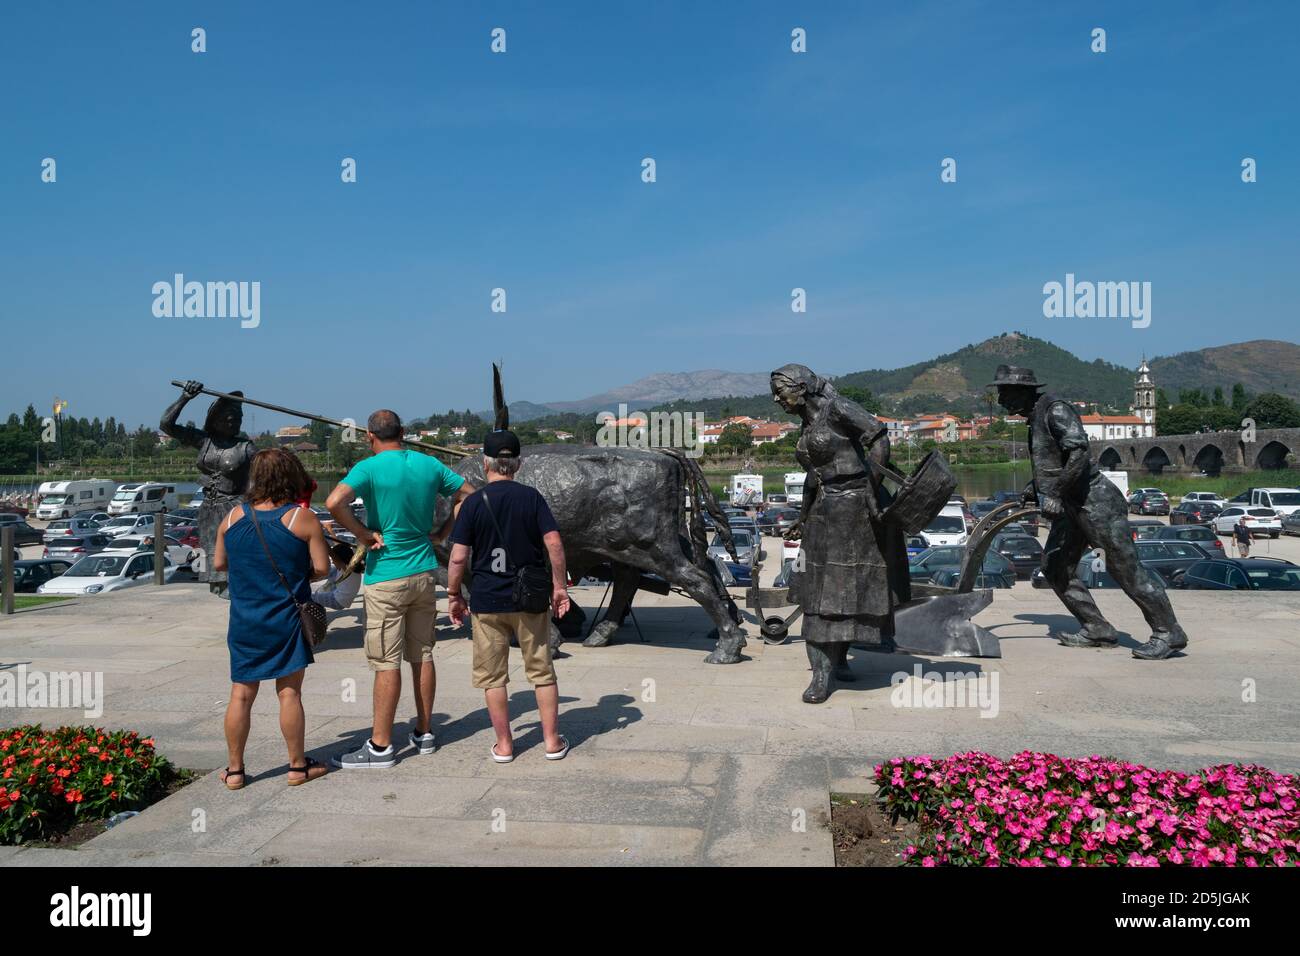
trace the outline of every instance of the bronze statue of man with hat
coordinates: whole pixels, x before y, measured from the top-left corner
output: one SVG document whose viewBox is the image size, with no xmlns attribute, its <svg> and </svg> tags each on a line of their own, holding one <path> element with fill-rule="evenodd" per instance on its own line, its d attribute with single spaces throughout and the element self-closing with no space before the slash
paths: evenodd
<svg viewBox="0 0 1300 956">
<path fill-rule="evenodd" d="M 1165 590 L 1153 574 L 1141 565 L 1129 525 L 1127 505 L 1119 489 L 1091 461 L 1088 437 L 1074 405 L 1050 394 L 1039 394 L 1043 386 L 1028 368 L 1000 364 L 990 386 L 998 389 L 998 402 L 1010 412 L 1027 418 L 1033 479 L 1023 495 L 1027 503 L 1035 503 L 1050 523 L 1042 571 L 1055 592 L 1082 627 L 1078 632 L 1056 635 L 1059 642 L 1068 647 L 1112 647 L 1118 644 L 1117 630 L 1105 619 L 1077 572 L 1078 563 L 1089 546 L 1102 549 L 1108 573 L 1139 607 L 1152 631 L 1149 641 L 1133 649 L 1133 657 L 1158 661 L 1187 646 L 1187 636 L 1177 621 Z"/>
</svg>

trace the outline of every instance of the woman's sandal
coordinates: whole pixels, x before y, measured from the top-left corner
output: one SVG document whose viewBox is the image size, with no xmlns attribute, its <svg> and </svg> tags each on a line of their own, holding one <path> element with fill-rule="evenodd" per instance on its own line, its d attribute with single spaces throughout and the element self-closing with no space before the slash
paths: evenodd
<svg viewBox="0 0 1300 956">
<path fill-rule="evenodd" d="M 295 780 L 291 778 L 287 781 L 289 786 L 299 786 L 316 779 L 328 773 L 328 767 L 312 758 L 307 758 L 307 762 L 303 766 L 297 767 L 290 765 L 288 769 L 289 774 L 299 773 L 303 774 L 302 779 Z"/>
<path fill-rule="evenodd" d="M 246 781 L 246 774 L 243 768 L 236 770 L 229 768 L 225 768 L 221 778 L 228 790 L 238 790 L 244 788 Z M 232 784 L 231 777 L 240 777 L 238 784 Z"/>
</svg>

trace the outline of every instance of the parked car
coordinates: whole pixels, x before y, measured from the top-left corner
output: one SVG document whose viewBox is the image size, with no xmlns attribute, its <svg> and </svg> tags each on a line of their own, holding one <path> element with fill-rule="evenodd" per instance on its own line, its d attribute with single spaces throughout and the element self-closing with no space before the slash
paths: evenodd
<svg viewBox="0 0 1300 956">
<path fill-rule="evenodd" d="M 50 521 L 43 534 L 43 542 L 47 544 L 61 537 L 68 536 L 83 536 L 99 533 L 101 529 L 100 524 L 87 518 L 72 518 Z"/>
<path fill-rule="evenodd" d="M 146 551 L 154 553 L 153 535 L 122 535 L 110 540 L 103 553 L 131 552 Z M 194 549 L 183 545 L 179 540 L 169 536 L 164 536 L 164 551 L 171 562 L 179 568 L 187 568 L 192 561 Z"/>
<path fill-rule="evenodd" d="M 737 563 L 727 559 L 716 558 L 715 563 L 718 568 L 720 577 L 725 587 L 748 587 L 752 584 L 753 576 L 753 569 L 750 565 Z"/>
<path fill-rule="evenodd" d="M 1132 532 L 1134 540 L 1140 540 L 1151 537 L 1159 533 L 1160 529 L 1167 527 L 1164 523 L 1151 519 L 1140 519 L 1129 519 L 1129 525 Z"/>
<path fill-rule="evenodd" d="M 15 576 L 14 589 L 15 593 L 34 593 L 44 583 L 66 572 L 72 565 L 71 561 L 63 559 L 27 559 L 14 562 L 14 572 Z"/>
<path fill-rule="evenodd" d="M 1164 526 L 1148 539 L 1166 541 L 1173 540 L 1194 543 L 1212 557 L 1224 554 L 1224 545 L 1212 528 L 1204 525 L 1185 525 L 1181 526 Z"/>
<path fill-rule="evenodd" d="M 1213 519 L 1212 525 L 1217 533 L 1230 536 L 1239 520 L 1243 518 L 1253 537 L 1266 535 L 1272 538 L 1278 538 L 1282 532 L 1281 523 L 1277 512 L 1270 508 L 1236 505 L 1224 509 Z"/>
<path fill-rule="evenodd" d="M 171 511 L 170 514 L 187 519 L 192 523 L 197 523 L 199 511 L 198 507 L 185 507 Z"/>
<path fill-rule="evenodd" d="M 922 533 L 931 547 L 965 545 L 968 531 L 962 505 L 945 505 L 923 530 Z"/>
<path fill-rule="evenodd" d="M 1169 512 L 1170 524 L 1175 525 L 1185 524 L 1208 525 L 1222 510 L 1221 506 L 1211 502 L 1201 501 L 1189 501 L 1185 499 Z"/>
<path fill-rule="evenodd" d="M 1008 533 L 1004 531 L 995 536 L 991 544 L 991 549 L 999 554 L 1012 565 L 1018 578 L 1028 579 L 1034 570 L 1041 566 L 1043 555 L 1043 549 L 1036 537 L 1021 533 Z"/>
<path fill-rule="evenodd" d="M 758 562 L 758 548 L 755 536 L 744 530 L 732 530 L 732 537 L 737 559 L 740 563 L 752 566 Z M 733 560 L 727 551 L 720 534 L 716 534 L 707 552 L 710 558 L 719 558 L 725 561 Z"/>
<path fill-rule="evenodd" d="M 788 502 L 788 496 L 783 493 L 775 493 L 768 496 L 767 500 L 769 505 L 786 505 Z"/>
<path fill-rule="evenodd" d="M 1129 500 L 1129 510 L 1130 514 L 1149 515 L 1169 515 L 1171 509 L 1168 497 L 1158 492 L 1140 492 Z"/>
<path fill-rule="evenodd" d="M 1160 540 L 1155 538 L 1136 542 L 1140 564 L 1158 574 L 1168 583 L 1175 583 L 1189 567 L 1205 559 L 1218 556 L 1204 549 L 1196 543 L 1172 540 Z"/>
<path fill-rule="evenodd" d="M 966 552 L 965 546 L 930 547 L 909 560 L 909 573 L 913 582 L 941 583 L 937 576 L 942 572 L 949 571 L 954 573 L 947 577 L 945 586 L 953 586 Z M 978 576 L 984 583 L 975 582 L 977 587 L 998 588 L 1012 588 L 1016 579 L 1016 572 L 1010 562 L 991 549 L 986 553 Z"/>
<path fill-rule="evenodd" d="M 909 561 L 914 557 L 929 547 L 924 537 L 920 535 L 909 535 L 906 539 L 906 548 Z"/>
<path fill-rule="evenodd" d="M 1282 533 L 1290 535 L 1300 535 L 1300 511 L 1295 511 L 1281 517 L 1281 525 Z"/>
<path fill-rule="evenodd" d="M 154 526 L 154 518 L 152 514 L 128 514 L 111 518 L 109 522 L 100 526 L 99 532 L 110 537 L 126 534 L 141 533 L 152 533 Z"/>
<path fill-rule="evenodd" d="M 750 517 L 746 517 L 742 519 L 729 519 L 729 526 L 734 534 L 739 533 L 744 533 L 750 535 L 759 546 L 761 553 L 761 532 L 756 519 Z M 761 560 L 763 555 L 760 553 L 757 560 Z"/>
<path fill-rule="evenodd" d="M 90 520 L 100 525 L 104 524 L 111 520 L 111 516 L 105 511 L 88 510 L 82 511 L 71 516 L 74 518 L 82 518 Z"/>
<path fill-rule="evenodd" d="M 1106 569 L 1104 554 L 1100 549 L 1095 549 L 1083 556 L 1076 567 L 1076 573 L 1080 581 L 1089 589 L 1119 589 L 1119 585 Z M 1041 569 L 1032 574 L 1031 583 L 1034 588 L 1045 589 L 1050 587 Z M 1157 571 L 1155 577 L 1160 586 L 1165 587 L 1166 581 Z"/>
<path fill-rule="evenodd" d="M 42 531 L 33 527 L 23 520 L 18 520 L 4 523 L 2 527 L 13 527 L 14 543 L 17 547 L 34 544 L 42 544 L 44 540 L 44 535 Z"/>
<path fill-rule="evenodd" d="M 975 501 L 970 503 L 969 508 L 971 515 L 978 521 L 997 507 L 999 503 L 991 499 L 984 499 Z"/>
<path fill-rule="evenodd" d="M 49 559 L 67 559 L 75 561 L 85 556 L 95 554 L 103 550 L 109 543 L 110 539 L 103 535 L 98 533 L 84 536 L 62 536 L 45 545 L 43 552 L 43 557 Z"/>
<path fill-rule="evenodd" d="M 1226 499 L 1214 492 L 1191 492 L 1182 496 L 1181 503 L 1188 503 L 1211 504 L 1221 509 L 1227 505 Z"/>
<path fill-rule="evenodd" d="M 18 505 L 6 504 L 0 504 L 0 523 L 14 519 L 26 520 L 29 513 L 27 508 Z"/>
<path fill-rule="evenodd" d="M 1291 513 L 1300 510 L 1300 488 L 1253 488 L 1249 504 L 1260 507 L 1271 508 L 1281 515 Z"/>
<path fill-rule="evenodd" d="M 201 546 L 200 543 L 199 533 L 197 525 L 185 525 L 169 528 L 167 532 L 168 537 L 174 538 L 184 545 L 193 549 L 197 549 Z"/>
<path fill-rule="evenodd" d="M 72 594 L 89 595 L 106 593 L 139 585 L 152 583 L 155 569 L 155 555 L 151 552 L 95 554 L 81 558 L 62 575 L 40 586 L 38 590 L 39 594 Z M 164 580 L 169 582 L 176 572 L 176 567 L 164 556 Z"/>
<path fill-rule="evenodd" d="M 1257 557 L 1253 558 L 1215 558 L 1193 564 L 1182 576 L 1182 586 L 1187 589 L 1224 590 L 1263 590 L 1300 591 L 1300 566 L 1280 558 Z"/>
</svg>

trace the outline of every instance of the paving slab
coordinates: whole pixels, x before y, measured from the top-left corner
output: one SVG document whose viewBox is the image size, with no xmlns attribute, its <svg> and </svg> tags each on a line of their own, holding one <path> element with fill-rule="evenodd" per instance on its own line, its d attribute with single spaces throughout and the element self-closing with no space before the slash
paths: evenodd
<svg viewBox="0 0 1300 956">
<path fill-rule="evenodd" d="M 1122 595 L 1100 592 L 1098 602 L 1125 635 L 1121 649 L 1062 649 L 1046 632 L 1065 618 L 1053 594 L 1019 585 L 998 593 L 977 619 L 1002 638 L 1002 659 L 944 660 L 853 651 L 849 661 L 857 679 L 817 707 L 799 701 L 809 670 L 797 623 L 788 642 L 769 646 L 752 636 L 740 665 L 706 665 L 708 617 L 679 595 L 638 595 L 637 612 L 647 643 L 626 625 L 605 649 L 567 643 L 559 660 L 561 723 L 574 748 L 564 762 L 545 761 L 534 696 L 516 659 L 511 669 L 510 712 L 518 759 L 497 766 L 486 756 L 494 737 L 479 693 L 470 684 L 471 648 L 464 629 L 441 628 L 437 646 L 436 753 L 420 757 L 404 743 L 411 698 L 407 687 L 397 714 L 398 765 L 388 772 L 334 772 L 306 786 L 289 788 L 272 687 L 259 694 L 246 755 L 250 784 L 232 793 L 212 773 L 77 849 L 0 848 L 0 866 L 553 864 L 558 865 L 830 865 L 834 860 L 825 821 L 830 791 L 866 792 L 874 764 L 893 756 L 977 749 L 1004 756 L 1027 749 L 1077 756 L 1099 753 L 1184 769 L 1242 760 L 1294 772 L 1300 761 L 1300 596 L 1173 592 L 1170 597 L 1192 636 L 1188 654 L 1162 663 L 1136 661 L 1128 651 L 1147 636 L 1139 613 Z M 225 630 L 228 605 L 195 585 L 141 588 L 0 620 L 0 668 L 103 673 L 103 715 L 93 720 L 76 708 L 5 709 L 0 721 L 129 727 L 154 736 L 162 752 L 179 765 L 207 770 L 227 763 L 222 724 L 229 688 Z M 373 677 L 360 652 L 359 608 L 341 614 L 304 683 L 308 751 L 319 760 L 359 745 L 370 733 Z M 916 705 L 898 689 L 911 686 L 919 666 L 923 682 L 937 676 L 996 691 L 996 716 L 982 716 L 980 706 Z M 604 589 L 578 588 L 573 595 L 590 610 Z"/>
</svg>

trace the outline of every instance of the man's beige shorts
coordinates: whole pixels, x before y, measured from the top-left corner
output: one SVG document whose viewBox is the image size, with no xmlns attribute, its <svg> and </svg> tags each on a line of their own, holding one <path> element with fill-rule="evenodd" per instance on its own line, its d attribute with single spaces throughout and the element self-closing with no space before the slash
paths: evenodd
<svg viewBox="0 0 1300 956">
<path fill-rule="evenodd" d="M 533 614 L 519 612 L 472 614 L 473 647 L 472 678 L 473 687 L 485 689 L 504 687 L 508 681 L 508 655 L 511 637 L 516 636 L 523 659 L 527 678 L 535 687 L 557 683 L 557 677 L 552 664 L 549 643 L 549 613 L 545 611 Z"/>
<path fill-rule="evenodd" d="M 422 573 L 364 586 L 364 601 L 366 619 L 364 648 L 370 668 L 375 671 L 400 669 L 402 657 L 413 663 L 431 660 L 436 637 L 435 626 L 437 613 L 435 581 L 431 572 Z"/>
</svg>

